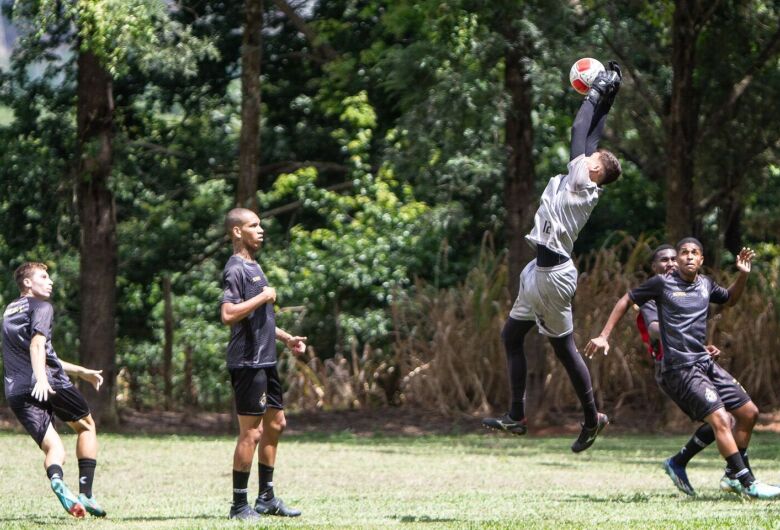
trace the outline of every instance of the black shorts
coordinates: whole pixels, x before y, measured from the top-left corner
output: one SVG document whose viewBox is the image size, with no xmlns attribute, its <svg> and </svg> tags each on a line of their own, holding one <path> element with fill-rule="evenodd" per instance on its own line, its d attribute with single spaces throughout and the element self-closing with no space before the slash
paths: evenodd
<svg viewBox="0 0 780 530">
<path fill-rule="evenodd" d="M 53 422 L 53 415 L 65 422 L 74 422 L 84 418 L 90 414 L 89 406 L 78 389 L 74 386 L 55 389 L 56 394 L 49 394 L 46 402 L 37 401 L 31 394 L 24 394 L 8 396 L 7 400 L 12 410 L 22 425 L 40 447 L 50 424 Z"/>
<path fill-rule="evenodd" d="M 263 415 L 268 407 L 279 409 L 283 409 L 283 391 L 276 366 L 262 368 L 234 368 L 229 370 L 234 391 L 237 414 L 241 415 L 258 416 Z"/>
<path fill-rule="evenodd" d="M 661 388 L 691 419 L 701 421 L 717 409 L 724 408 L 728 411 L 734 410 L 752 400 L 739 382 L 717 363 L 711 360 L 705 360 L 689 366 L 662 373 Z"/>
</svg>

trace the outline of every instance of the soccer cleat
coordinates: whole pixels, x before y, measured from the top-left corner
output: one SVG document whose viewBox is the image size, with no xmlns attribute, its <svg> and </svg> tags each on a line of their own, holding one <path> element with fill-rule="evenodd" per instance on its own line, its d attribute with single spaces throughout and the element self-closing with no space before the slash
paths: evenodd
<svg viewBox="0 0 780 530">
<path fill-rule="evenodd" d="M 487 428 L 505 431 L 517 435 L 523 435 L 527 433 L 527 423 L 526 419 L 519 420 L 515 420 L 510 417 L 509 413 L 505 413 L 503 416 L 496 418 L 483 418 L 482 425 Z"/>
<path fill-rule="evenodd" d="M 51 480 L 51 487 L 64 509 L 72 516 L 78 518 L 83 518 L 86 514 L 85 508 L 73 494 L 62 480 L 57 478 Z"/>
<path fill-rule="evenodd" d="M 677 465 L 672 458 L 670 458 L 664 461 L 663 466 L 666 473 L 670 478 L 676 487 L 677 489 L 690 496 L 694 496 L 695 492 L 688 479 L 685 467 Z"/>
<path fill-rule="evenodd" d="M 746 488 L 742 487 L 742 492 L 745 496 L 753 499 L 768 500 L 780 498 L 780 487 L 756 481 Z"/>
<path fill-rule="evenodd" d="M 93 516 L 98 517 L 106 517 L 106 511 L 99 505 L 94 497 L 89 497 L 82 493 L 80 493 L 78 497 L 79 502 L 83 505 L 88 513 Z"/>
<path fill-rule="evenodd" d="M 731 478 L 724 474 L 724 476 L 720 479 L 719 488 L 721 491 L 729 493 L 734 493 L 738 494 L 742 493 L 743 488 L 739 480 L 735 478 Z"/>
<path fill-rule="evenodd" d="M 231 505 L 229 515 L 229 519 L 235 519 L 245 521 L 257 521 L 261 519 L 261 516 L 247 504 L 243 504 L 243 505 L 237 508 L 233 505 Z"/>
<path fill-rule="evenodd" d="M 576 453 L 582 452 L 590 447 L 603 429 L 610 423 L 607 415 L 602 413 L 598 413 L 597 418 L 597 426 L 588 429 L 583 423 L 582 429 L 580 434 L 571 447 L 571 450 Z"/>
<path fill-rule="evenodd" d="M 270 499 L 266 500 L 259 496 L 256 500 L 254 509 L 258 514 L 265 515 L 273 515 L 285 517 L 296 517 L 301 515 L 301 511 L 299 510 L 287 507 L 279 497 L 273 497 Z"/>
</svg>

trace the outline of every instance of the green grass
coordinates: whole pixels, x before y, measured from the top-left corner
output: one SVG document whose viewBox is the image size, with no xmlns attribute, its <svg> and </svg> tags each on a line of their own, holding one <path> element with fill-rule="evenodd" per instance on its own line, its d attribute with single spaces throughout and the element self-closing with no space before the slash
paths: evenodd
<svg viewBox="0 0 780 530">
<path fill-rule="evenodd" d="M 717 491 L 723 465 L 713 446 L 694 459 L 688 470 L 699 495 L 691 500 L 675 490 L 659 465 L 664 457 L 675 452 L 684 441 L 684 436 L 604 436 L 590 451 L 576 456 L 569 451 L 570 438 L 522 438 L 494 435 L 359 438 L 346 434 L 335 436 L 290 436 L 282 440 L 275 476 L 276 490 L 288 503 L 303 510 L 304 515 L 296 520 L 266 519 L 263 526 L 274 528 L 288 527 L 507 528 L 529 527 L 552 528 L 756 528 L 780 526 L 780 502 L 750 502 Z M 81 528 L 237 528 L 243 525 L 226 520 L 231 492 L 231 462 L 234 439 L 222 437 L 102 435 L 95 490 L 110 516 L 105 520 L 73 521 L 63 512 L 50 490 L 42 467 L 42 455 L 27 436 L 0 433 L 0 528 L 18 528 L 74 526 Z M 751 461 L 761 479 L 780 483 L 780 440 L 775 434 L 756 434 L 751 449 Z M 64 437 L 70 455 L 65 467 L 66 480 L 77 488 L 73 435 Z M 252 470 L 250 495 L 255 495 L 257 474 Z"/>
</svg>

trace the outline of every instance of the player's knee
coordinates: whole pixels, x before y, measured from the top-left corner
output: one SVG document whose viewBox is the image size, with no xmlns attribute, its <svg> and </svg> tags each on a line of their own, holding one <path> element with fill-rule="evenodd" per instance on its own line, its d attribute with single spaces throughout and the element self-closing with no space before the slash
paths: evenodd
<svg viewBox="0 0 780 530">
<path fill-rule="evenodd" d="M 262 433 L 262 428 L 258 426 L 257 428 L 249 428 L 242 431 L 239 436 L 239 443 L 243 443 L 256 445 L 259 443 Z"/>
<path fill-rule="evenodd" d="M 269 424 L 270 429 L 271 429 L 278 434 L 281 434 L 285 429 L 287 425 L 285 415 L 281 413 L 277 414 Z"/>
<path fill-rule="evenodd" d="M 710 416 L 708 420 L 714 431 L 718 432 L 731 431 L 731 422 L 728 414 L 725 410 L 721 408 L 713 412 Z"/>
<path fill-rule="evenodd" d="M 746 424 L 753 425 L 757 422 L 759 415 L 759 411 L 756 405 L 751 401 L 741 407 L 740 408 L 740 412 L 737 418 L 740 422 Z"/>
<path fill-rule="evenodd" d="M 96 434 L 96 425 L 93 418 L 91 414 L 74 423 L 75 430 L 79 433 L 87 432 L 91 432 Z"/>
</svg>

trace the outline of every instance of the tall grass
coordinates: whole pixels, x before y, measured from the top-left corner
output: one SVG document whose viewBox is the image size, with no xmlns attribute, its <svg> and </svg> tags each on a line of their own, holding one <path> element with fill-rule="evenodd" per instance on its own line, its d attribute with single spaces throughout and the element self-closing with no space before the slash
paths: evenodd
<svg viewBox="0 0 780 530">
<path fill-rule="evenodd" d="M 400 392 L 402 401 L 427 405 L 448 413 L 463 412 L 480 413 L 505 407 L 508 399 L 508 387 L 504 354 L 499 332 L 513 300 L 507 289 L 506 267 L 503 259 L 486 248 L 478 264 L 459 287 L 438 290 L 419 281 L 412 296 L 393 305 L 396 361 L 400 371 Z M 780 406 L 780 394 L 773 383 L 780 378 L 778 314 L 774 302 L 777 286 L 766 276 L 755 272 L 737 307 L 718 310 L 710 322 L 710 339 L 723 350 L 720 363 L 739 379 L 761 408 Z M 627 238 L 585 256 L 577 262 L 580 273 L 574 304 L 575 340 L 580 349 L 601 330 L 615 303 L 630 288 L 638 285 L 648 276 L 647 263 L 654 240 Z M 613 331 L 609 355 L 588 360 L 599 406 L 609 409 L 616 418 L 627 411 L 657 418 L 666 402 L 655 385 L 652 364 L 635 326 L 636 312 L 632 310 Z M 540 414 L 577 409 L 577 400 L 564 369 L 556 360 L 548 363 Z M 733 270 L 711 273 L 719 283 L 728 287 L 735 276 Z M 549 343 L 542 341 L 549 357 L 553 355 Z M 533 344 L 527 340 L 526 349 Z"/>
</svg>

